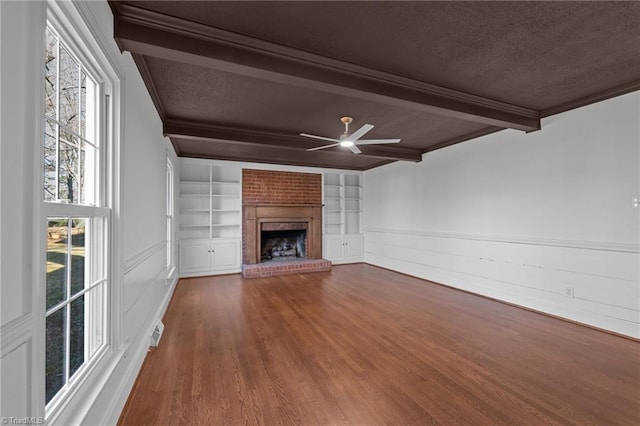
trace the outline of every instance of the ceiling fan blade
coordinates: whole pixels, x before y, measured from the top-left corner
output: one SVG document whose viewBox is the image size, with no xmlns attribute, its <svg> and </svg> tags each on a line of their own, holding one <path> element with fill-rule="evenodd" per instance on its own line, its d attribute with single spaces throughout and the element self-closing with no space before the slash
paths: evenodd
<svg viewBox="0 0 640 426">
<path fill-rule="evenodd" d="M 336 143 L 328 145 L 318 147 L 307 149 L 307 151 L 314 151 L 327 148 L 338 146 L 341 143 L 337 142 L 339 143 Z"/>
<path fill-rule="evenodd" d="M 362 152 L 355 144 L 350 146 L 349 145 L 349 149 L 355 154 L 358 154 Z"/>
<path fill-rule="evenodd" d="M 300 136 L 301 136 L 318 139 L 330 141 L 339 143 L 340 141 L 340 140 L 332 138 L 325 137 L 314 135 L 303 133 L 301 133 Z"/>
<path fill-rule="evenodd" d="M 371 130 L 374 126 L 370 124 L 365 124 L 359 129 L 350 135 L 348 139 L 355 142 L 357 140 Z"/>
<path fill-rule="evenodd" d="M 372 139 L 370 140 L 360 140 L 356 142 L 359 145 L 382 144 L 391 143 L 397 143 L 401 141 L 401 139 Z"/>
</svg>

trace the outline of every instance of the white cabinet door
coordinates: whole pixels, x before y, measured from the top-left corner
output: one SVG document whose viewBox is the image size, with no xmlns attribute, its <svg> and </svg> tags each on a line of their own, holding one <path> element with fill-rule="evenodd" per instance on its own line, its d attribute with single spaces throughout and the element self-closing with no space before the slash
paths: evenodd
<svg viewBox="0 0 640 426">
<path fill-rule="evenodd" d="M 331 261 L 337 261 L 342 260 L 343 256 L 343 237 L 340 235 L 329 235 L 324 237 L 323 252 L 324 250 L 324 258 Z"/>
<path fill-rule="evenodd" d="M 211 268 L 210 240 L 195 240 L 193 241 L 181 241 L 179 248 L 179 265 L 180 273 L 208 272 Z"/>
<path fill-rule="evenodd" d="M 228 241 L 216 241 L 212 242 L 213 268 L 214 271 L 238 269 L 241 265 L 240 258 L 240 242 L 237 240 L 232 240 Z"/>
<path fill-rule="evenodd" d="M 360 235 L 345 235 L 344 240 L 344 260 L 359 260 L 363 259 L 364 250 L 364 246 L 363 235 L 359 234 Z"/>
</svg>

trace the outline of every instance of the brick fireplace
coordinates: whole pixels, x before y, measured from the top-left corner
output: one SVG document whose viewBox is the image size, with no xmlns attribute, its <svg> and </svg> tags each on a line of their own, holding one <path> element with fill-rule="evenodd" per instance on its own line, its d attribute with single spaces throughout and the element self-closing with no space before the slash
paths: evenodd
<svg viewBox="0 0 640 426">
<path fill-rule="evenodd" d="M 332 266 L 330 262 L 322 259 L 322 219 L 321 174 L 247 169 L 243 169 L 243 242 L 243 276 L 248 277 L 258 277 L 327 270 Z"/>
</svg>

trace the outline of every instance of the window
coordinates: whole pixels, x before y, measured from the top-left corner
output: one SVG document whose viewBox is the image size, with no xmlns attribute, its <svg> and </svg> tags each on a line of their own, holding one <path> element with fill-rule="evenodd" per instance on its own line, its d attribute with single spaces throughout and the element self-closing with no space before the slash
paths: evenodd
<svg viewBox="0 0 640 426">
<path fill-rule="evenodd" d="M 46 31 L 46 41 L 44 82 L 45 106 L 43 145 L 43 218 L 46 222 L 46 265 L 45 400 L 48 408 L 60 399 L 107 344 L 108 245 L 111 210 L 106 200 L 106 121 L 109 99 L 98 75 L 90 70 L 50 23 Z"/>
<path fill-rule="evenodd" d="M 173 215 L 174 207 L 174 185 L 173 168 L 169 158 L 167 158 L 166 181 L 166 236 L 167 244 L 166 248 L 167 252 L 167 256 L 166 263 L 167 269 L 171 269 L 173 265 L 173 221 L 174 213 Z"/>
</svg>

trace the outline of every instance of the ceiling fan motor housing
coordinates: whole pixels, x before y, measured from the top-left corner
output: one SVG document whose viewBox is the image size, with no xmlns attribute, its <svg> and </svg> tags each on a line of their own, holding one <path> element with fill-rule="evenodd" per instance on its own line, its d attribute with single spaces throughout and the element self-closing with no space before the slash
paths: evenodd
<svg viewBox="0 0 640 426">
<path fill-rule="evenodd" d="M 344 116 L 339 119 L 345 126 L 345 131 L 337 139 L 319 136 L 303 133 L 299 134 L 302 136 L 335 142 L 331 144 L 307 149 L 307 151 L 314 151 L 339 146 L 349 148 L 354 154 L 358 154 L 362 152 L 356 145 L 366 145 L 386 143 L 396 143 L 400 142 L 400 139 L 359 139 L 365 134 L 371 130 L 374 126 L 370 124 L 365 124 L 358 130 L 352 134 L 349 131 L 349 124 L 353 122 L 353 118 L 349 116 Z"/>
</svg>

